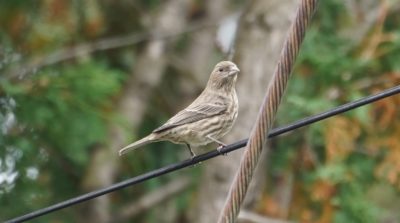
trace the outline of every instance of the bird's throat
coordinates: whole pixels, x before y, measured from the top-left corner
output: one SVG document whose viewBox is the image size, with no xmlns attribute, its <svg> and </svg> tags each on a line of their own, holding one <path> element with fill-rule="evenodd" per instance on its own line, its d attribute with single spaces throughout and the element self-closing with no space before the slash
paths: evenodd
<svg viewBox="0 0 400 223">
<path fill-rule="evenodd" d="M 234 89 L 237 77 L 237 75 L 233 75 L 235 76 L 220 78 L 210 79 L 207 85 L 207 88 L 211 88 L 212 90 L 219 91 L 231 92 Z"/>
</svg>

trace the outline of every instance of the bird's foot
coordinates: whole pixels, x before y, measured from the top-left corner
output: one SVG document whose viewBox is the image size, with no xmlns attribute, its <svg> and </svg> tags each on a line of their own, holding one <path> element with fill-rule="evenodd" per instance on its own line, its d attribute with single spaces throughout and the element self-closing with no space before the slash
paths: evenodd
<svg viewBox="0 0 400 223">
<path fill-rule="evenodd" d="M 226 156 L 227 156 L 227 155 L 226 151 L 224 154 L 222 151 L 223 148 L 227 146 L 224 144 L 220 144 L 217 148 L 217 150 L 221 155 Z"/>
</svg>

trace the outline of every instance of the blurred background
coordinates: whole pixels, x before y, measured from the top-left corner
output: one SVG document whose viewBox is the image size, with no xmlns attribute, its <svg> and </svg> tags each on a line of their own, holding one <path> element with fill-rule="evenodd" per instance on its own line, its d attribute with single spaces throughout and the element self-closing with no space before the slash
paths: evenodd
<svg viewBox="0 0 400 223">
<path fill-rule="evenodd" d="M 147 134 L 189 103 L 201 92 L 214 65 L 225 58 L 230 46 L 234 46 L 234 60 L 241 70 L 237 85 L 240 106 L 239 117 L 233 129 L 223 141 L 230 143 L 248 137 L 271 76 L 283 42 L 299 1 L 295 0 L 220 0 L 216 1 L 184 0 L 119 0 L 46 0 L 42 1 L 2 0 L 0 7 L 0 222 L 167 165 L 190 157 L 185 147 L 165 142 L 155 143 L 122 157 L 118 157 L 118 149 Z M 400 222 L 400 96 L 389 98 L 272 139 L 259 165 L 239 217 L 239 222 L 388 222 Z M 318 10 L 308 31 L 283 101 L 279 109 L 275 126 L 281 126 L 299 119 L 400 84 L 400 0 L 325 0 L 320 2 Z M 31 222 L 125 222 L 208 223 L 216 221 L 241 156 L 240 151 L 184 169 L 39 218 Z M 211 145 L 195 150 L 198 154 L 217 148 Z"/>
</svg>

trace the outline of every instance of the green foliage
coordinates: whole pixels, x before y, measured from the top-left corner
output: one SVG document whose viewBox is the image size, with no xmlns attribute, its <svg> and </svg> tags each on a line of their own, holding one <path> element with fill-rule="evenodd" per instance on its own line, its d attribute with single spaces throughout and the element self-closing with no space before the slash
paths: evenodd
<svg viewBox="0 0 400 223">
<path fill-rule="evenodd" d="M 104 110 L 111 105 L 110 97 L 119 90 L 119 81 L 121 74 L 115 71 L 109 70 L 102 64 L 94 63 L 86 63 L 75 66 L 62 68 L 59 72 L 51 69 L 40 72 L 35 77 L 32 84 L 24 89 L 26 91 L 9 95 L 17 101 L 17 105 L 15 111 L 20 123 L 24 123 L 27 129 L 31 128 L 35 135 L 45 138 L 44 142 L 49 146 L 58 150 L 63 150 L 72 161 L 81 164 L 87 161 L 87 156 L 81 151 L 89 146 L 102 141 L 106 131 Z"/>
<path fill-rule="evenodd" d="M 58 0 L 39 2 L 18 0 L 0 2 L 0 187 L 0 221 L 26 213 L 83 193 L 82 184 L 93 154 L 93 148 L 100 144 L 107 145 L 110 123 L 123 123 L 123 118 L 116 116 L 114 106 L 125 80 L 121 69 L 130 72 L 143 51 L 145 44 L 116 50 L 97 51 L 82 58 L 75 58 L 42 68 L 24 79 L 8 80 L 6 76 L 8 71 L 41 61 L 47 54 L 99 39 L 152 30 L 144 30 L 164 3 L 160 0 L 120 1 L 70 1 Z M 289 213 L 289 218 L 301 222 L 380 222 L 389 221 L 385 217 L 400 208 L 399 197 L 400 174 L 396 170 L 400 155 L 395 156 L 398 148 L 398 135 L 395 131 L 400 122 L 395 101 L 367 106 L 340 116 L 332 121 L 326 120 L 274 139 L 268 170 L 272 189 L 265 196 L 275 197 L 272 191 L 279 191 L 282 182 L 278 180 L 293 176 L 293 185 L 284 185 L 293 190 Z M 277 122 L 282 125 L 362 97 L 398 82 L 400 50 L 399 13 L 395 10 L 381 8 L 382 28 L 377 20 L 361 39 L 352 38 L 353 30 L 361 20 L 353 18 L 367 16 L 348 11 L 344 1 L 337 0 L 320 1 L 318 10 L 307 33 L 283 102 L 279 109 Z M 181 105 L 187 89 L 182 91 L 181 72 L 188 68 L 176 69 L 177 62 L 173 60 L 165 62 L 172 66 L 165 70 L 166 76 L 146 103 L 149 108 L 139 128 L 124 133 L 133 140 L 145 135 L 164 121 Z M 116 181 L 143 173 L 187 157 L 186 147 L 167 143 L 154 143 L 134 155 L 121 159 Z M 111 210 L 117 212 L 125 203 L 137 200 L 148 192 L 159 189 L 182 173 L 177 172 L 113 194 Z M 193 43 L 193 33 L 187 33 L 182 36 L 168 40 L 165 48 L 171 58 L 185 53 Z M 36 222 L 77 222 L 82 211 L 76 206 L 41 218 Z M 195 0 L 188 5 L 188 18 L 192 22 L 207 14 L 204 1 Z M 177 196 L 174 203 L 180 214 L 187 210 L 192 201 L 194 188 Z M 153 215 L 158 211 L 149 211 L 134 219 L 143 222 L 154 222 L 160 219 Z M 199 167 L 187 170 L 182 174 L 192 174 L 193 181 L 200 181 Z M 236 0 L 237 8 L 241 8 L 246 1 Z M 378 118 L 382 116 L 390 117 L 386 124 Z M 385 176 L 386 172 L 392 172 L 392 177 Z M 382 41 L 375 46 L 372 42 L 378 40 Z M 165 107 L 168 112 L 155 109 Z M 385 10 L 389 13 L 383 19 Z M 212 57 L 222 57 L 216 54 Z"/>
<path fill-rule="evenodd" d="M 121 82 L 123 76 L 121 72 L 108 68 L 105 63 L 89 61 L 71 65 L 60 66 L 58 69 L 50 68 L 41 71 L 34 75 L 30 82 L 13 85 L 4 81 L 0 82 L 6 94 L 15 101 L 14 113 L 17 118 L 14 128 L 6 135 L 2 137 L 6 150 L 2 152 L 0 160 L 4 160 L 11 155 L 15 160 L 15 164 L 18 175 L 15 183 L 16 187 L 8 193 L 0 194 L 0 206 L 5 207 L 11 202 L 11 198 L 22 206 L 26 206 L 25 210 L 34 209 L 39 206 L 43 206 L 51 201 L 58 200 L 74 193 L 78 186 L 76 179 L 82 177 L 81 169 L 87 165 L 91 147 L 99 143 L 105 143 L 108 124 L 113 115 L 110 111 L 113 104 L 112 97 L 120 90 Z M 40 178 L 32 185 L 32 180 L 24 172 L 33 166 L 40 174 Z M 9 205 L 10 210 L 4 211 L 9 216 L 15 216 L 12 206 Z M 11 153 L 16 153 L 16 149 L 23 152 L 19 156 Z M 33 199 L 29 194 L 37 194 Z M 45 190 L 50 187 L 56 190 Z"/>
<path fill-rule="evenodd" d="M 282 174 L 293 168 L 293 161 L 299 176 L 295 184 L 303 188 L 308 194 L 294 194 L 295 199 L 301 197 L 309 198 L 324 191 L 325 206 L 333 206 L 335 210 L 331 222 L 378 222 L 385 218 L 383 208 L 376 199 L 372 199 L 366 194 L 372 189 L 374 185 L 382 180 L 377 178 L 376 174 L 381 158 L 380 153 L 372 155 L 368 153 L 368 142 L 378 129 L 367 130 L 374 125 L 374 116 L 371 116 L 373 105 L 369 105 L 340 116 L 352 124 L 342 126 L 338 123 L 325 121 L 307 127 L 305 131 L 298 130 L 293 134 L 277 139 L 270 165 L 271 171 L 275 173 Z M 382 55 L 367 57 L 363 56 L 363 51 L 369 48 L 368 38 L 374 37 L 364 36 L 365 40 L 356 40 L 340 33 L 351 25 L 349 14 L 341 1 L 331 0 L 321 1 L 312 25 L 308 30 L 291 80 L 284 101 L 279 109 L 277 120 L 282 125 L 301 118 L 324 111 L 349 101 L 355 100 L 369 94 L 375 93 L 372 89 L 379 86 L 378 79 L 387 73 L 387 78 L 394 78 L 389 74 L 399 72 L 399 64 L 396 60 L 400 55 L 399 45 L 400 41 L 397 29 L 399 22 L 389 17 L 383 26 L 385 31 L 394 37 L 391 41 L 381 43 L 377 46 L 376 53 Z M 294 205 L 295 206 L 308 206 L 314 216 L 329 216 L 325 209 L 316 208 L 314 201 Z M 331 186 L 321 186 L 318 191 L 312 185 L 317 185 L 319 181 Z M 303 166 L 303 157 L 310 159 L 307 167 Z M 359 83 L 367 82 L 371 80 L 371 84 L 360 87 Z M 389 14 L 389 16 L 398 17 L 398 15 Z M 399 121 L 392 119 L 393 123 Z M 328 219 L 320 220 L 324 222 Z"/>
<path fill-rule="evenodd" d="M 371 223 L 378 222 L 379 216 L 382 210 L 372 203 L 372 205 L 369 198 L 365 196 L 365 191 L 368 187 L 364 186 L 359 183 L 351 183 L 347 184 L 340 185 L 340 191 L 337 197 L 338 202 L 337 204 L 340 208 L 338 212 L 335 214 L 334 221 L 338 223 L 345 222 L 360 222 Z"/>
</svg>

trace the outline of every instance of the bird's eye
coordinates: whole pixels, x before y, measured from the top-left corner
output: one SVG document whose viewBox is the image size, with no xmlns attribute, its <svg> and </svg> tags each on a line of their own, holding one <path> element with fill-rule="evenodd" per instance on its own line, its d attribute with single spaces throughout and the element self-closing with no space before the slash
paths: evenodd
<svg viewBox="0 0 400 223">
<path fill-rule="evenodd" d="M 222 72 L 223 72 L 223 68 L 221 68 L 217 71 Z"/>
</svg>

